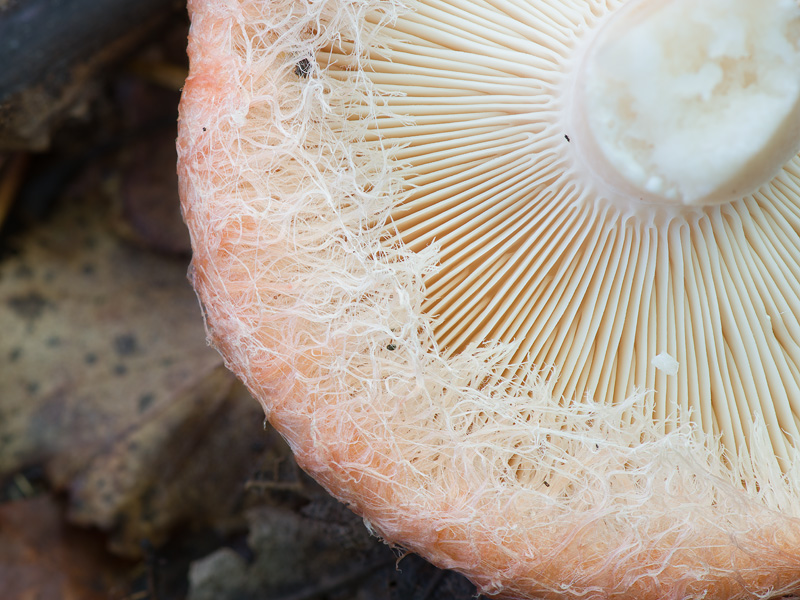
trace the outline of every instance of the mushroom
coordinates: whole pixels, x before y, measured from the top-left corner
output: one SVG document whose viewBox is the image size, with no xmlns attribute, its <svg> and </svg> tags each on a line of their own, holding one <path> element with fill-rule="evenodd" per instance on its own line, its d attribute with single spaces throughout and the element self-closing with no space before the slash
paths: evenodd
<svg viewBox="0 0 800 600">
<path fill-rule="evenodd" d="M 204 307 L 210 339 L 263 405 L 271 422 L 289 441 L 301 466 L 365 519 L 376 535 L 469 576 L 485 593 L 510 598 L 773 598 L 800 589 L 800 80 L 800 6 L 793 0 L 410 0 L 399 2 L 191 0 L 190 75 L 184 90 L 178 145 L 183 208 L 194 246 L 192 279 Z"/>
</svg>

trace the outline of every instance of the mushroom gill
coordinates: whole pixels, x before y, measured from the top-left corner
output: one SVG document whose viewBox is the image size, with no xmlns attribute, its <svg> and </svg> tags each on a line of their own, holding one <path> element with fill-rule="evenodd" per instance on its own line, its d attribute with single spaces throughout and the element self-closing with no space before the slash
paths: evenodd
<svg viewBox="0 0 800 600">
<path fill-rule="evenodd" d="M 800 135 L 800 8 L 793 2 L 740 0 L 604 2 L 493 0 L 417 0 L 396 20 L 381 28 L 370 56 L 358 63 L 384 113 L 370 123 L 372 145 L 390 148 L 407 191 L 391 214 L 388 237 L 417 251 L 435 245 L 439 267 L 426 278 L 425 311 L 435 318 L 436 341 L 450 354 L 465 352 L 487 341 L 503 341 L 515 348 L 505 359 L 502 375 L 514 381 L 549 372 L 553 394 L 573 403 L 585 397 L 616 404 L 644 390 L 654 393 L 653 419 L 666 432 L 691 419 L 711 440 L 718 435 L 733 454 L 747 448 L 754 418 L 765 420 L 774 455 L 785 467 L 800 437 Z M 318 63 L 334 76 L 354 58 L 341 46 L 317 54 Z"/>
</svg>

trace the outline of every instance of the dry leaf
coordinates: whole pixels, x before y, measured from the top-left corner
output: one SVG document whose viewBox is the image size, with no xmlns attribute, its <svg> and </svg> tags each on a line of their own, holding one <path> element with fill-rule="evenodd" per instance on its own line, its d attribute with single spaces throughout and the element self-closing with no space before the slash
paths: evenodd
<svg viewBox="0 0 800 600">
<path fill-rule="evenodd" d="M 128 149 L 128 163 L 121 181 L 122 211 L 122 220 L 131 239 L 146 247 L 166 253 L 189 255 L 191 251 L 188 231 L 181 217 L 179 205 L 173 200 L 177 197 L 178 181 L 175 169 L 174 146 L 175 133 L 173 129 L 164 129 L 144 137 Z"/>
<path fill-rule="evenodd" d="M 186 279 L 184 259 L 165 258 L 120 240 L 112 231 L 109 204 L 84 193 L 64 204 L 52 218 L 11 243 L 15 250 L 0 263 L 0 405 L 0 478 L 32 464 L 43 464 L 53 485 L 74 490 L 73 518 L 112 531 L 116 550 L 131 555 L 138 554 L 141 540 L 162 541 L 176 524 L 230 520 L 242 498 L 245 480 L 278 441 L 276 434 L 262 431 L 263 414 L 260 407 L 222 366 L 218 354 L 207 347 L 198 303 Z"/>
<path fill-rule="evenodd" d="M 33 499 L 0 505 L 0 588 L 3 600 L 111 600 L 125 596 L 127 565 L 110 558 L 103 552 L 102 544 L 97 537 L 66 526 L 57 504 L 45 495 Z"/>
<path fill-rule="evenodd" d="M 184 260 L 168 260 L 120 241 L 107 226 L 107 210 L 101 199 L 68 202 L 48 222 L 26 233 L 16 244 L 15 255 L 0 262 L 0 325 L 5 333 L 0 339 L 0 475 L 13 472 L 28 464 L 46 462 L 57 484 L 66 484 L 94 456 L 151 413 L 170 403 L 175 394 L 187 389 L 221 363 L 217 354 L 207 347 L 196 299 L 186 280 Z"/>
<path fill-rule="evenodd" d="M 175 396 L 169 404 L 136 425 L 94 458 L 82 475 L 76 478 L 71 487 L 72 508 L 70 514 L 73 522 L 99 526 L 114 533 L 112 544 L 117 554 L 136 555 L 141 540 L 146 539 L 157 545 L 163 542 L 176 524 L 231 526 L 244 526 L 237 518 L 242 508 L 259 498 L 246 492 L 244 483 L 268 455 L 289 454 L 288 450 L 273 430 L 263 431 L 263 411 L 230 372 L 220 366 L 209 373 L 193 387 Z"/>
</svg>

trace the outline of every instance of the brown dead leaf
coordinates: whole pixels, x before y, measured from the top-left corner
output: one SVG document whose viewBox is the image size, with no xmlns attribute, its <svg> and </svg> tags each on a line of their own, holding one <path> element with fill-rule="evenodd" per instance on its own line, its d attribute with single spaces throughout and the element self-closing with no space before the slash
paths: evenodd
<svg viewBox="0 0 800 600">
<path fill-rule="evenodd" d="M 170 403 L 175 394 L 192 386 L 222 362 L 216 353 L 207 347 L 197 302 L 185 277 L 186 263 L 182 260 L 170 260 L 125 244 L 109 231 L 107 206 L 98 198 L 66 202 L 50 221 L 31 230 L 15 243 L 16 255 L 0 262 L 0 358 L 0 475 L 11 473 L 29 464 L 46 462 L 56 483 L 63 486 L 75 476 L 102 447 L 112 443 L 149 414 Z"/>
<path fill-rule="evenodd" d="M 207 346 L 198 303 L 186 279 L 186 259 L 166 258 L 121 240 L 114 232 L 109 203 L 84 191 L 64 204 L 50 220 L 10 243 L 14 251 L 0 262 L 0 443 L 0 478 L 41 463 L 54 486 L 73 490 L 72 518 L 113 532 L 116 550 L 135 556 L 144 538 L 158 544 L 178 523 L 203 524 L 230 519 L 241 501 L 245 482 L 264 452 L 272 452 L 278 436 L 262 430 L 263 411 L 223 367 L 220 357 Z"/>
<path fill-rule="evenodd" d="M 161 252 L 188 256 L 191 251 L 189 233 L 182 219 L 178 203 L 174 200 L 178 193 L 178 180 L 175 166 L 174 129 L 166 128 L 142 138 L 127 149 L 125 167 L 120 181 L 121 209 L 120 222 L 122 234 L 138 244 Z"/>
<path fill-rule="evenodd" d="M 65 525 L 58 505 L 45 495 L 33 499 L 0 505 L 0 588 L 3 600 L 111 600 L 125 597 L 127 565 L 108 557 L 103 551 L 102 542 L 95 536 Z"/>
<path fill-rule="evenodd" d="M 176 524 L 202 525 L 213 524 L 219 527 L 244 525 L 236 519 L 239 511 L 257 496 L 246 493 L 244 483 L 266 456 L 288 454 L 288 450 L 273 430 L 263 431 L 263 411 L 230 372 L 220 366 L 209 373 L 193 387 L 174 397 L 171 403 L 144 420 L 95 457 L 83 474 L 72 483 L 72 522 L 95 525 L 114 532 L 113 547 L 120 554 L 133 555 L 138 552 L 140 541 L 146 539 L 158 546 Z"/>
<path fill-rule="evenodd" d="M 157 47 L 146 53 L 150 58 L 129 63 L 127 73 L 116 81 L 114 88 L 120 118 L 126 131 L 130 132 L 128 141 L 121 150 L 119 160 L 120 174 L 117 178 L 120 232 L 139 245 L 166 253 L 189 255 L 191 251 L 188 230 L 182 220 L 179 203 L 175 148 L 177 106 L 180 99 L 179 87 L 165 88 L 157 83 L 165 72 L 175 72 L 174 77 L 185 76 L 187 69 L 178 65 L 172 66 L 165 59 L 166 48 Z M 187 32 L 180 26 L 177 39 L 171 33 L 163 44 L 177 47 L 183 52 Z"/>
</svg>

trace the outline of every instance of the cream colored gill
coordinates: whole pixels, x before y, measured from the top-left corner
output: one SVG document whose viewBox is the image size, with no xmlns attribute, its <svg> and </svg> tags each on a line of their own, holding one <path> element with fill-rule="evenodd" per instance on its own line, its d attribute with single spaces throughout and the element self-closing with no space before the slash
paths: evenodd
<svg viewBox="0 0 800 600">
<path fill-rule="evenodd" d="M 797 156 L 800 102 L 800 9 L 794 0 L 617 1 L 585 0 L 415 0 L 401 17 L 381 30 L 378 48 L 360 62 L 377 95 L 351 108 L 351 118 L 371 119 L 365 144 L 375 149 L 389 148 L 407 188 L 387 229 L 387 243 L 403 243 L 418 251 L 436 243 L 440 267 L 427 277 L 426 310 L 434 320 L 438 344 L 454 355 L 491 340 L 512 344 L 515 350 L 500 371 L 517 382 L 541 372 L 550 377 L 553 393 L 572 403 L 587 397 L 614 404 L 644 390 L 655 396 L 654 420 L 667 431 L 690 420 L 705 434 L 720 437 L 732 456 L 746 447 L 756 421 L 765 423 L 777 461 L 783 465 L 800 439 L 800 160 Z M 319 54 L 317 60 L 333 78 L 347 80 L 358 62 L 344 43 Z"/>
</svg>

